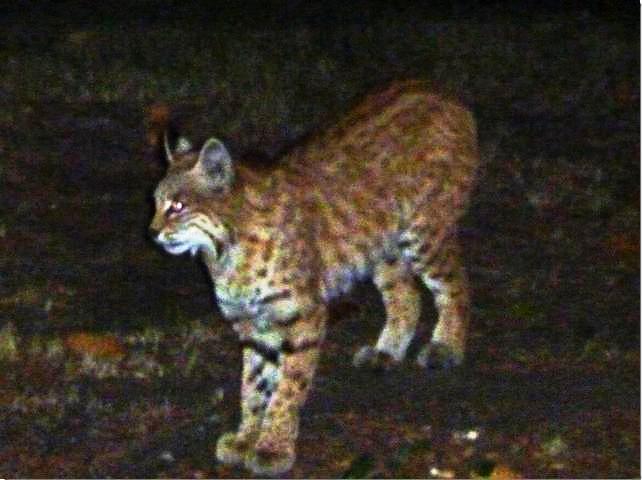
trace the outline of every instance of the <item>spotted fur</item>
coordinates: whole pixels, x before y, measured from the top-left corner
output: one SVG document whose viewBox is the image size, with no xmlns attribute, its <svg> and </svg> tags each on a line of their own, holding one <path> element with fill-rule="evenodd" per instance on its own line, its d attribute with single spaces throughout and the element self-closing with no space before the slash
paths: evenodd
<svg viewBox="0 0 642 480">
<path fill-rule="evenodd" d="M 218 441 L 217 456 L 220 462 L 244 465 L 258 475 L 276 475 L 288 470 L 294 462 L 300 411 L 311 386 L 325 332 L 328 302 L 349 291 L 354 282 L 370 278 L 380 291 L 386 311 L 386 322 L 375 345 L 362 347 L 353 358 L 356 366 L 386 367 L 403 361 L 420 315 L 419 285 L 423 284 L 433 293 L 439 315 L 430 343 L 421 351 L 418 361 L 422 366 L 439 367 L 459 364 L 463 359 L 469 312 L 468 288 L 456 238 L 456 222 L 465 210 L 478 162 L 476 131 L 471 113 L 455 102 L 430 92 L 420 81 L 400 82 L 368 97 L 335 126 L 315 136 L 286 155 L 270 174 L 260 174 L 234 162 L 221 142 L 212 138 L 197 152 L 182 138 L 174 152 L 166 142 L 169 169 L 155 192 L 156 213 L 150 227 L 155 240 L 171 254 L 198 253 L 209 269 L 220 310 L 236 331 L 243 347 L 241 422 L 237 431 L 223 435 Z"/>
</svg>

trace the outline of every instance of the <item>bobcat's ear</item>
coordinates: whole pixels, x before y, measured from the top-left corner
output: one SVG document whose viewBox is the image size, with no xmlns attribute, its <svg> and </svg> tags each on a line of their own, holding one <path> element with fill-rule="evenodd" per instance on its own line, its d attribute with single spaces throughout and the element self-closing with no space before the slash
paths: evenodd
<svg viewBox="0 0 642 480">
<path fill-rule="evenodd" d="M 164 146 L 166 158 L 169 164 L 174 163 L 174 154 L 183 154 L 188 152 L 193 149 L 191 142 L 183 136 L 177 138 L 175 148 L 172 150 L 170 143 L 170 133 L 167 129 L 164 133 Z"/>
<path fill-rule="evenodd" d="M 206 141 L 201 150 L 195 168 L 198 168 L 202 174 L 206 176 L 208 182 L 212 188 L 222 188 L 226 190 L 231 187 L 234 177 L 233 161 L 228 151 L 221 141 L 215 138 L 211 138 Z"/>
</svg>

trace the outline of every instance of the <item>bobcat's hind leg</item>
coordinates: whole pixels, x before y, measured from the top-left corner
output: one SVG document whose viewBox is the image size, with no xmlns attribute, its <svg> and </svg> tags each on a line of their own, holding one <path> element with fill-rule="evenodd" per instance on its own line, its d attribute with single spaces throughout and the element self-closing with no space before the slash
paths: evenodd
<svg viewBox="0 0 642 480">
<path fill-rule="evenodd" d="M 408 271 L 397 261 L 382 263 L 376 267 L 373 279 L 375 285 L 381 294 L 386 314 L 386 321 L 375 346 L 364 346 L 354 355 L 353 364 L 358 367 L 364 366 L 376 369 L 386 369 L 403 361 L 408 347 L 414 335 L 420 312 L 420 295 L 416 281 Z"/>
<path fill-rule="evenodd" d="M 439 249 L 426 265 L 412 265 L 417 274 L 433 295 L 438 312 L 438 321 L 434 328 L 430 343 L 420 351 L 417 361 L 423 367 L 434 369 L 446 368 L 459 365 L 463 362 L 469 318 L 470 304 L 468 283 L 466 273 L 461 263 L 459 247 L 454 238 L 449 236 L 442 244 Z"/>
</svg>

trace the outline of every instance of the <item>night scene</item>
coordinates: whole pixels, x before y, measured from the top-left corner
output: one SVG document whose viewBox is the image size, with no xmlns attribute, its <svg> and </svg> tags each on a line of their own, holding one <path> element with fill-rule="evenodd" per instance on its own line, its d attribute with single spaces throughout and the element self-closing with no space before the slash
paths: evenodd
<svg viewBox="0 0 642 480">
<path fill-rule="evenodd" d="M 640 6 L 634 2 L 475 1 L 221 1 L 135 0 L 99 2 L 17 0 L 0 6 L 0 373 L 0 478 L 640 478 Z"/>
</svg>

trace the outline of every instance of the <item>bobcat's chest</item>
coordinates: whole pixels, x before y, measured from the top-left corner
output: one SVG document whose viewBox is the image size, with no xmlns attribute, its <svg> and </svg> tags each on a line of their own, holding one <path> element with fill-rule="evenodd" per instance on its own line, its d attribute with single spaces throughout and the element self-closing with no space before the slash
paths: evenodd
<svg viewBox="0 0 642 480">
<path fill-rule="evenodd" d="M 241 318 L 263 317 L 270 314 L 270 304 L 265 302 L 265 297 L 267 293 L 260 283 L 244 275 L 240 275 L 235 272 L 230 272 L 225 275 L 214 278 L 215 294 L 220 309 L 222 313 L 227 319 L 234 320 Z"/>
<path fill-rule="evenodd" d="M 225 266 L 212 273 L 216 299 L 220 309 L 225 318 L 232 321 L 251 320 L 258 330 L 268 329 L 275 323 L 285 323 L 298 313 L 298 303 L 291 289 L 286 285 L 274 285 L 269 278 L 256 275 L 252 268 L 253 262 L 247 262 L 244 253 L 240 250 L 230 252 L 230 258 Z"/>
<path fill-rule="evenodd" d="M 232 320 L 243 318 L 248 318 L 257 316 L 264 313 L 264 308 L 257 302 L 257 298 L 247 294 L 233 285 L 225 285 L 218 281 L 215 290 L 215 295 L 220 309 L 225 318 Z"/>
</svg>

